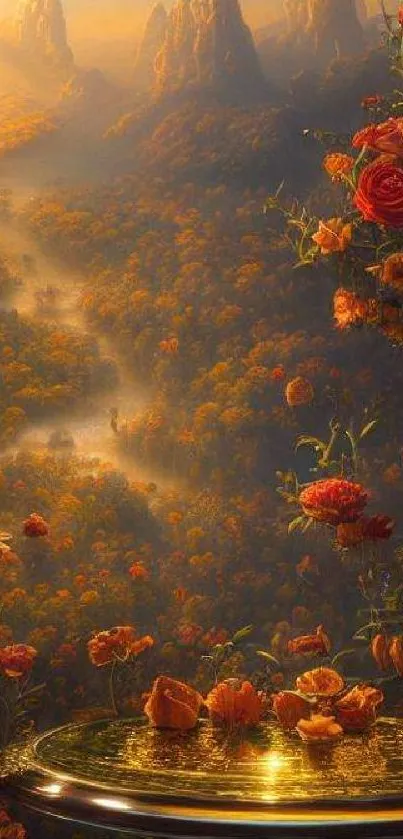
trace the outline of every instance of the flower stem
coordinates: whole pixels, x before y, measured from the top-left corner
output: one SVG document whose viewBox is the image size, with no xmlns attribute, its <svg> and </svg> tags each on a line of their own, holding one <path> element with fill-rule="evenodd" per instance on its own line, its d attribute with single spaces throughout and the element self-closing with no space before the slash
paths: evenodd
<svg viewBox="0 0 403 839">
<path fill-rule="evenodd" d="M 118 662 L 114 661 L 111 668 L 109 679 L 109 690 L 112 709 L 114 716 L 118 717 L 118 711 L 115 694 L 115 689 L 114 680 L 117 663 Z"/>
</svg>

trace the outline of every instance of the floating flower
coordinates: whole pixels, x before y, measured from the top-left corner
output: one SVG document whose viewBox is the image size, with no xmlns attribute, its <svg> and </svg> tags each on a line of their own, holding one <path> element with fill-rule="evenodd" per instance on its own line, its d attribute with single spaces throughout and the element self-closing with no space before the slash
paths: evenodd
<svg viewBox="0 0 403 839">
<path fill-rule="evenodd" d="M 397 18 L 399 26 L 403 27 L 403 7 L 401 4 L 398 10 L 397 17 Z"/>
<path fill-rule="evenodd" d="M 3 673 L 10 678 L 19 679 L 29 674 L 32 670 L 37 654 L 36 649 L 30 646 L 22 644 L 14 644 L 0 649 L 0 667 Z"/>
<path fill-rule="evenodd" d="M 302 377 L 296 377 L 287 384 L 285 393 L 287 404 L 291 407 L 295 407 L 310 404 L 314 397 L 314 390 L 312 384 L 306 379 Z"/>
<path fill-rule="evenodd" d="M 110 664 L 118 660 L 123 661 L 127 660 L 131 655 L 137 656 L 146 649 L 154 645 L 154 641 L 151 636 L 145 636 L 139 639 L 136 638 L 136 631 L 134 627 L 130 626 L 118 626 L 108 631 L 104 631 L 97 634 L 88 642 L 88 650 L 90 659 L 93 664 L 98 667 Z"/>
<path fill-rule="evenodd" d="M 354 158 L 350 155 L 342 153 L 329 153 L 324 157 L 323 165 L 325 170 L 330 177 L 332 181 L 336 181 L 343 180 L 344 176 L 350 176 L 354 165 Z"/>
<path fill-rule="evenodd" d="M 320 667 L 311 671 L 306 672 L 296 679 L 296 685 L 297 689 L 304 694 L 320 696 L 335 696 L 343 690 L 344 686 L 344 681 L 340 675 L 332 669 L 324 667 Z"/>
<path fill-rule="evenodd" d="M 373 151 L 390 155 L 403 156 L 403 119 L 390 117 L 386 122 L 368 125 L 356 133 L 352 142 L 353 147 L 360 148 L 367 147 Z"/>
<path fill-rule="evenodd" d="M 354 196 L 354 204 L 361 213 L 365 221 L 373 222 L 395 228 L 401 228 L 403 224 L 403 167 L 388 160 L 378 159 L 364 168 L 360 174 L 356 192 Z"/>
<path fill-rule="evenodd" d="M 389 640 L 385 635 L 378 633 L 373 639 L 371 643 L 371 651 L 377 665 L 381 671 L 387 671 L 393 664 L 389 651 Z"/>
<path fill-rule="evenodd" d="M 336 721 L 335 717 L 331 716 L 323 716 L 318 714 L 312 716 L 310 720 L 300 720 L 296 727 L 297 732 L 301 738 L 306 741 L 332 741 L 340 738 L 343 734 L 343 729 Z"/>
<path fill-rule="evenodd" d="M 162 728 L 182 730 L 189 730 L 195 727 L 198 721 L 200 709 L 203 703 L 203 698 L 197 691 L 185 684 L 164 676 L 160 676 L 155 681 L 150 695 L 145 706 L 144 710 L 152 725 L 157 728 Z"/>
<path fill-rule="evenodd" d="M 288 652 L 291 654 L 299 655 L 312 654 L 325 655 L 329 653 L 331 648 L 331 643 L 329 638 L 325 632 L 321 624 L 316 630 L 315 634 L 298 637 L 288 642 Z"/>
<path fill-rule="evenodd" d="M 260 722 L 264 708 L 263 698 L 255 689 L 250 682 L 246 681 L 241 683 L 237 680 L 228 680 L 220 684 L 211 691 L 206 700 L 206 704 L 213 724 L 230 729 L 251 727 L 255 726 Z"/>
<path fill-rule="evenodd" d="M 343 697 L 336 702 L 335 707 L 337 720 L 346 732 L 364 731 L 376 722 L 376 709 L 383 702 L 384 698 L 382 691 L 367 685 L 357 685 Z"/>
<path fill-rule="evenodd" d="M 295 693 L 284 691 L 276 695 L 273 699 L 273 708 L 278 720 L 283 727 L 288 730 L 292 730 L 296 728 L 298 722 L 302 719 L 309 719 L 310 715 L 311 707 L 309 702 L 301 696 L 299 696 Z"/>
<path fill-rule="evenodd" d="M 322 254 L 327 255 L 337 252 L 344 252 L 351 242 L 352 236 L 352 224 L 343 222 L 342 218 L 333 218 L 325 222 L 320 220 L 318 231 L 312 237 L 313 241 L 318 245 Z"/>
<path fill-rule="evenodd" d="M 352 482 L 341 478 L 330 478 L 314 482 L 307 486 L 300 494 L 299 501 L 305 514 L 311 518 L 336 526 L 348 522 L 354 522 L 359 519 L 368 501 L 368 494 L 361 484 Z"/>
<path fill-rule="evenodd" d="M 44 518 L 37 514 L 33 512 L 29 517 L 24 523 L 23 527 L 24 533 L 27 537 L 32 538 L 46 537 L 49 533 L 49 527 L 47 523 Z"/>
<path fill-rule="evenodd" d="M 403 641 L 401 637 L 393 637 L 390 643 L 388 652 L 392 662 L 399 676 L 403 678 Z"/>
<path fill-rule="evenodd" d="M 339 329 L 345 329 L 353 326 L 357 326 L 365 322 L 367 318 L 369 309 L 368 302 L 353 292 L 339 287 L 335 292 L 333 300 L 334 310 L 334 317 L 336 325 Z"/>
</svg>

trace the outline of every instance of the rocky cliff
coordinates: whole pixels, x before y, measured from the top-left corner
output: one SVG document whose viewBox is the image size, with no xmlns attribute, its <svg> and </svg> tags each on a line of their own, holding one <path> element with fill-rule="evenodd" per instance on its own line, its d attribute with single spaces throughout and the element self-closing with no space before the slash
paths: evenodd
<svg viewBox="0 0 403 839">
<path fill-rule="evenodd" d="M 364 47 L 364 34 L 357 15 L 356 0 L 308 0 L 308 12 L 307 34 L 312 39 L 315 51 L 325 59 L 340 56 L 353 55 L 362 52 Z"/>
<path fill-rule="evenodd" d="M 163 46 L 167 32 L 168 19 L 168 15 L 162 3 L 157 3 L 152 10 L 146 25 L 137 55 L 135 70 L 137 82 L 147 87 L 154 83 L 154 67 L 156 58 Z"/>
<path fill-rule="evenodd" d="M 360 19 L 364 20 L 365 4 L 360 0 L 283 0 L 284 11 L 287 23 L 288 32 L 298 44 L 303 43 L 308 51 L 317 57 L 322 63 L 326 63 L 337 57 L 353 55 L 363 52 L 364 44 L 364 35 Z"/>
<path fill-rule="evenodd" d="M 243 90 L 256 91 L 265 85 L 251 33 L 244 21 L 238 0 L 177 0 L 168 16 L 163 44 L 156 57 L 154 65 L 156 89 L 160 92 L 174 91 L 190 86 L 225 88 L 241 91 Z"/>
<path fill-rule="evenodd" d="M 61 0 L 26 0 L 21 3 L 17 14 L 16 25 L 18 42 L 25 51 L 37 59 L 67 70 L 73 66 L 73 57 L 68 42 L 65 16 Z"/>
</svg>

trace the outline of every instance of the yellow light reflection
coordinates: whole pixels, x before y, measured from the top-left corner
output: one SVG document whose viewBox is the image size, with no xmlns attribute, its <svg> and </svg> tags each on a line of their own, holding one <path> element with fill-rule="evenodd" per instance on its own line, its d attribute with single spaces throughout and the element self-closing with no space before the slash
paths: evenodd
<svg viewBox="0 0 403 839">
<path fill-rule="evenodd" d="M 264 757 L 264 765 L 265 769 L 269 772 L 270 776 L 277 776 L 284 765 L 285 765 L 286 761 L 283 755 L 279 752 L 272 752 Z"/>
<path fill-rule="evenodd" d="M 106 809 L 117 810 L 115 811 L 126 810 L 130 810 L 130 804 L 121 800 L 117 799 L 109 798 L 95 798 L 91 801 L 95 805 Z"/>
<path fill-rule="evenodd" d="M 63 789 L 63 785 L 59 783 L 50 783 L 50 784 L 37 788 L 39 792 L 56 797 L 60 796 Z"/>
</svg>

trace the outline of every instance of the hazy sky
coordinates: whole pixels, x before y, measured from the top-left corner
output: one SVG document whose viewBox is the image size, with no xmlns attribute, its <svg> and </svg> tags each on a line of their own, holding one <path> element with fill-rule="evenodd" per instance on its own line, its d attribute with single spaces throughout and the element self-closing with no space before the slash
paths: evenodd
<svg viewBox="0 0 403 839">
<path fill-rule="evenodd" d="M 127 30 L 127 25 L 142 28 L 145 16 L 154 4 L 156 0 L 64 0 L 64 6 L 70 29 L 73 37 L 80 33 L 84 18 L 88 35 L 93 25 L 98 31 L 103 22 L 108 25 L 108 30 L 112 33 Z M 277 8 L 282 0 L 241 0 L 245 16 L 252 25 L 263 25 L 270 20 L 273 8 Z M 20 0 L 0 0 L 0 17 L 8 17 L 14 14 Z M 164 0 L 167 8 L 172 4 L 173 0 Z M 78 24 L 81 17 L 81 26 Z"/>
<path fill-rule="evenodd" d="M 140 34 L 147 14 L 154 4 L 156 0 L 64 0 L 64 5 L 69 27 L 70 36 L 73 40 L 84 35 L 98 34 L 113 36 L 135 34 Z M 277 13 L 282 0 L 241 0 L 242 7 L 248 23 L 254 27 L 264 25 L 270 21 L 274 9 Z M 0 0 L 0 18 L 14 15 L 20 0 Z M 368 5 L 374 9 L 378 4 L 378 0 L 367 0 Z M 396 5 L 395 0 L 387 0 L 390 8 Z M 167 9 L 174 0 L 164 0 Z"/>
</svg>

